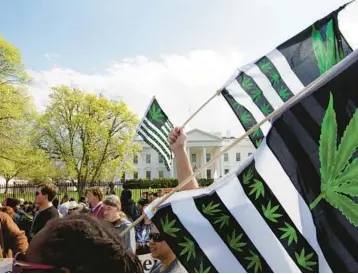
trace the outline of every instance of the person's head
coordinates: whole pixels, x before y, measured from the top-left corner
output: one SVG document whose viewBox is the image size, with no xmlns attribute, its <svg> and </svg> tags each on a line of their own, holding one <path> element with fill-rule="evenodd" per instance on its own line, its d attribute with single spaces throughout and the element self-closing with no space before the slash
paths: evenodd
<svg viewBox="0 0 358 274">
<path fill-rule="evenodd" d="M 113 195 L 110 195 L 106 197 L 103 202 L 103 206 L 104 212 L 103 211 L 104 220 L 108 221 L 109 222 L 114 222 L 120 219 L 125 218 L 125 214 L 121 211 L 121 202 L 119 198 L 117 196 Z"/>
<path fill-rule="evenodd" d="M 109 189 L 112 190 L 114 190 L 115 186 L 114 183 L 110 183 L 109 185 Z"/>
<path fill-rule="evenodd" d="M 86 204 L 87 202 L 87 198 L 85 196 L 81 196 L 79 200 L 79 203 L 83 203 Z"/>
<path fill-rule="evenodd" d="M 76 200 L 74 198 L 70 198 L 69 201 L 70 202 L 72 202 Z"/>
<path fill-rule="evenodd" d="M 39 187 L 38 188 L 35 194 L 36 196 L 35 200 L 36 204 L 41 205 L 51 202 L 55 197 L 57 195 L 58 189 L 55 185 L 51 183 L 46 183 L 48 184 L 44 184 Z"/>
<path fill-rule="evenodd" d="M 124 189 L 121 193 L 121 194 L 120 198 L 123 203 L 128 201 L 132 198 L 132 194 L 131 190 L 127 189 Z"/>
<path fill-rule="evenodd" d="M 175 255 L 167 243 L 163 240 L 159 231 L 156 226 L 153 225 L 151 231 L 149 244 L 151 252 L 152 257 L 159 260 L 163 262 L 164 261 L 169 258 L 174 256 L 175 258 Z"/>
<path fill-rule="evenodd" d="M 148 198 L 149 202 L 152 202 L 154 199 L 153 192 L 149 192 L 148 194 Z"/>
<path fill-rule="evenodd" d="M 159 189 L 157 192 L 157 197 L 161 197 L 165 194 L 164 193 L 163 189 Z"/>
<path fill-rule="evenodd" d="M 144 272 L 140 260 L 134 255 L 126 252 L 121 238 L 118 234 L 104 224 L 98 219 L 85 214 L 80 214 L 65 217 L 60 219 L 49 221 L 45 227 L 32 239 L 26 255 L 15 258 L 15 265 L 20 268 L 25 266 L 17 264 L 17 260 L 26 261 L 28 266 L 30 263 L 35 269 L 36 264 L 41 264 L 42 268 L 38 265 L 34 272 L 39 269 L 43 269 L 47 266 L 46 272 L 64 272 L 87 273 L 135 273 Z M 22 269 L 13 269 L 17 271 Z"/>
<path fill-rule="evenodd" d="M 141 199 L 145 199 L 144 200 L 148 199 L 148 192 L 142 192 L 141 195 Z"/>
<path fill-rule="evenodd" d="M 11 198 L 7 198 L 6 202 L 6 206 L 11 207 L 16 213 L 19 209 L 20 210 L 21 201 L 19 199 Z"/>
<path fill-rule="evenodd" d="M 79 211 L 79 204 L 78 206 L 77 202 L 73 201 L 71 201 L 68 207 L 68 213 L 66 214 L 71 215 L 73 215 L 78 213 Z"/>
<path fill-rule="evenodd" d="M 148 203 L 148 201 L 144 199 L 139 199 L 137 203 L 138 203 L 138 208 L 142 211 L 145 205 L 146 206 Z"/>
<path fill-rule="evenodd" d="M 61 204 L 65 203 L 69 201 L 69 198 L 67 193 L 65 193 L 61 200 L 60 204 Z"/>
<path fill-rule="evenodd" d="M 103 200 L 104 195 L 102 191 L 99 187 L 92 187 L 86 190 L 86 197 L 88 201 L 89 204 L 93 207 L 94 207 L 100 202 Z"/>
</svg>

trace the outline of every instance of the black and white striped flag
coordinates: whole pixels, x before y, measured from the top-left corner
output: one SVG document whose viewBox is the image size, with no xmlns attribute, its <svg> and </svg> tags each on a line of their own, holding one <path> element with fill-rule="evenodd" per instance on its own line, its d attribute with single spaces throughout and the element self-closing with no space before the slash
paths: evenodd
<svg viewBox="0 0 358 274">
<path fill-rule="evenodd" d="M 141 136 L 146 143 L 159 153 L 160 156 L 163 157 L 164 163 L 168 171 L 170 171 L 172 167 L 173 158 L 172 154 L 168 140 L 169 135 L 174 128 L 168 117 L 160 106 L 156 98 L 154 97 L 150 104 L 149 108 L 138 127 L 137 133 Z"/>
<path fill-rule="evenodd" d="M 294 37 L 279 46 L 268 54 L 253 63 L 240 68 L 238 73 L 233 81 L 226 85 L 222 93 L 225 99 L 229 104 L 242 125 L 245 131 L 247 131 L 300 91 L 319 76 L 324 73 L 340 60 L 349 54 L 351 50 L 341 33 L 338 27 L 338 13 L 345 7 L 342 7 L 326 17 L 320 20 Z M 255 147 L 259 146 L 264 138 L 267 134 L 271 125 L 267 123 L 250 135 L 250 138 Z"/>
<path fill-rule="evenodd" d="M 254 155 L 245 164 L 214 183 L 209 188 L 179 192 L 170 197 L 166 203 L 160 206 L 152 219 L 166 241 L 188 272 L 267 272 L 358 272 L 358 205 L 355 200 L 358 195 L 358 160 L 357 156 L 358 142 L 358 51 L 355 51 L 340 64 L 339 69 L 322 83 L 273 121 L 271 129 Z"/>
</svg>

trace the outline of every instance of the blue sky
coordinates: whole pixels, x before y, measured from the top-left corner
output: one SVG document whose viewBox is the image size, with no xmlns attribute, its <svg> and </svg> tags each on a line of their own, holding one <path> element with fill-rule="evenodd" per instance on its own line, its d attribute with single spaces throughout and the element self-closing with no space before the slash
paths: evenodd
<svg viewBox="0 0 358 274">
<path fill-rule="evenodd" d="M 111 99 L 122 99 L 141 117 L 152 96 L 156 95 L 160 103 L 176 125 L 180 124 L 220 87 L 225 83 L 235 69 L 265 54 L 275 47 L 346 2 L 346 0 L 180 0 L 141 0 L 57 0 L 2 0 L 0 8 L 0 33 L 21 50 L 24 63 L 33 80 L 29 89 L 36 105 L 40 110 L 46 107 L 51 86 L 62 85 L 74 85 L 88 92 L 100 93 Z M 240 127 L 238 122 L 222 98 L 218 98 L 201 112 L 190 124 L 190 128 L 197 127 L 204 130 L 225 132 L 229 130 L 236 132 Z M 358 1 L 345 18 L 344 26 L 353 38 L 358 38 L 356 32 L 358 28 Z"/>
</svg>

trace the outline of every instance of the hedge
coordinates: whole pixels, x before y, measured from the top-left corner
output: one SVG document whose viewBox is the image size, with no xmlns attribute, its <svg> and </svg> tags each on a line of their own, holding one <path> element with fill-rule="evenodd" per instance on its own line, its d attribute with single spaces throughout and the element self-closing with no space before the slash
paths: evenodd
<svg viewBox="0 0 358 274">
<path fill-rule="evenodd" d="M 150 180 L 148 179 L 126 180 L 123 184 L 123 188 L 126 189 L 137 189 L 158 188 L 173 188 L 177 186 L 178 184 L 178 180 L 173 178 L 161 178 L 159 179 L 154 179 Z M 205 179 L 199 178 L 201 179 L 197 179 L 199 185 L 202 186 L 208 186 L 212 184 L 214 180 L 212 179 Z"/>
</svg>

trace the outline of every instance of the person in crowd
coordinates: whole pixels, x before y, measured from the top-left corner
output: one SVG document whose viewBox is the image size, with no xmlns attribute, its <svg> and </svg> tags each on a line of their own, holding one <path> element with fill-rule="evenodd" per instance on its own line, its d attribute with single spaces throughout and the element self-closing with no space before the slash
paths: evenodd
<svg viewBox="0 0 358 274">
<path fill-rule="evenodd" d="M 65 193 L 61 200 L 60 204 L 62 205 L 63 204 L 69 202 L 69 197 L 67 193 Z"/>
<path fill-rule="evenodd" d="M 33 217 L 29 214 L 24 211 L 21 207 L 21 200 L 19 200 L 12 198 L 8 198 L 6 204 L 7 202 L 7 206 L 11 208 L 13 213 L 13 218 L 19 229 L 25 231 L 26 236 L 28 237 L 29 235 L 33 219 Z"/>
<path fill-rule="evenodd" d="M 28 247 L 28 242 L 24 231 L 21 231 L 11 217 L 6 213 L 0 211 L 0 259 L 7 258 L 12 258 L 15 253 L 20 252 L 25 252 Z"/>
<path fill-rule="evenodd" d="M 157 192 L 157 197 L 159 198 L 163 197 L 164 193 L 163 189 L 159 189 Z"/>
<path fill-rule="evenodd" d="M 148 195 L 148 202 L 151 203 L 154 199 L 154 193 L 153 192 L 149 192 Z"/>
<path fill-rule="evenodd" d="M 139 210 L 136 206 L 134 201 L 132 199 L 132 192 L 128 189 L 124 189 L 121 194 L 120 201 L 121 201 L 122 209 L 122 210 L 131 221 L 135 221 L 140 215 L 140 211 Z"/>
<path fill-rule="evenodd" d="M 86 197 L 91 208 L 91 214 L 96 217 L 100 219 L 103 219 L 103 213 L 104 211 L 102 201 L 104 197 L 102 190 L 98 187 L 92 187 L 86 190 Z"/>
<path fill-rule="evenodd" d="M 23 218 L 23 216 L 24 215 L 20 214 L 21 201 L 19 199 L 11 198 L 7 198 L 6 202 L 6 206 L 7 206 L 12 208 L 14 212 L 14 220 L 17 225 L 19 225 Z"/>
<path fill-rule="evenodd" d="M 140 212 L 141 215 L 143 212 L 143 208 L 150 203 L 148 202 L 150 201 L 143 199 L 139 199 L 137 203 L 137 206 Z"/>
<path fill-rule="evenodd" d="M 0 209 L 0 211 L 5 213 L 9 215 L 14 222 L 16 223 L 15 220 L 16 219 L 15 212 L 16 211 L 12 210 L 14 209 L 8 206 L 1 206 Z"/>
<path fill-rule="evenodd" d="M 75 201 L 75 199 L 71 197 L 69 200 L 69 202 L 71 202 Z"/>
<path fill-rule="evenodd" d="M 147 205 L 149 203 L 148 194 L 148 192 L 142 192 L 141 195 L 141 200 L 142 200 L 146 201 Z"/>
<path fill-rule="evenodd" d="M 38 188 L 35 194 L 36 198 L 35 203 L 39 206 L 39 210 L 36 214 L 33 221 L 32 226 L 30 230 L 30 240 L 42 229 L 43 229 L 47 222 L 52 219 L 59 218 L 59 214 L 56 208 L 52 204 L 53 199 L 56 197 L 58 189 L 53 183 L 48 183 L 43 185 Z"/>
<path fill-rule="evenodd" d="M 63 216 L 59 210 L 59 202 L 60 202 L 57 196 L 53 199 L 52 203 L 54 207 L 55 207 L 59 214 L 59 217 L 62 218 Z"/>
<path fill-rule="evenodd" d="M 70 204 L 68 208 L 68 215 L 73 215 L 78 214 L 80 210 L 80 206 L 76 201 L 72 201 L 71 203 L 70 201 Z"/>
<path fill-rule="evenodd" d="M 66 216 L 68 212 L 68 208 L 70 201 L 69 202 L 69 197 L 67 193 L 66 192 L 61 200 L 59 207 L 58 205 L 58 210 L 60 214 L 62 217 Z"/>
<path fill-rule="evenodd" d="M 150 239 L 149 244 L 152 257 L 159 260 L 154 265 L 151 269 L 149 273 L 187 273 L 186 269 L 182 265 L 176 257 L 171 249 L 161 236 L 158 229 L 153 224 L 151 232 L 149 236 Z"/>
<path fill-rule="evenodd" d="M 132 224 L 127 218 L 125 214 L 121 209 L 121 202 L 119 198 L 115 195 L 110 195 L 105 198 L 103 202 L 104 214 L 104 220 L 112 224 L 116 232 L 120 234 L 128 227 Z M 136 252 L 135 229 L 133 228 L 123 235 L 123 239 L 126 252 L 131 252 L 135 254 Z"/>
<path fill-rule="evenodd" d="M 16 273 L 21 272 L 50 272 L 55 273 L 62 272 L 85 273 L 143 273 L 143 267 L 138 257 L 133 254 L 125 252 L 122 241 L 118 234 L 100 220 L 92 216 L 79 214 L 81 215 L 71 215 L 49 222 L 47 226 L 34 237 L 28 249 L 27 254 L 19 254 L 14 260 L 12 272 Z"/>
<path fill-rule="evenodd" d="M 115 186 L 113 182 L 109 184 L 109 187 L 106 193 L 106 195 L 116 195 Z"/>
<path fill-rule="evenodd" d="M 150 240 L 149 236 L 151 232 L 152 227 L 152 223 L 150 219 L 145 215 L 143 221 L 136 226 L 136 247 L 137 249 L 136 254 L 139 255 L 146 254 L 150 253 L 149 240 Z M 144 205 L 142 209 L 144 213 L 144 211 L 147 205 Z"/>
</svg>

